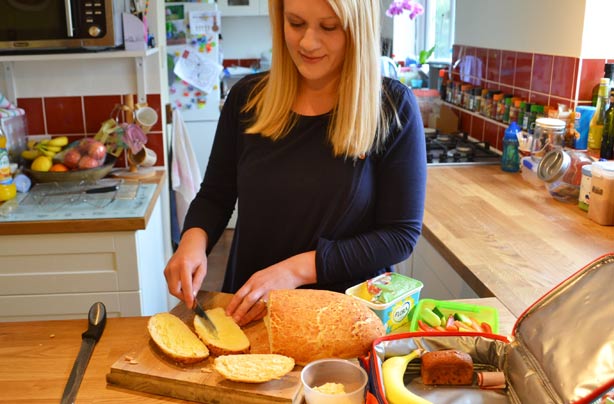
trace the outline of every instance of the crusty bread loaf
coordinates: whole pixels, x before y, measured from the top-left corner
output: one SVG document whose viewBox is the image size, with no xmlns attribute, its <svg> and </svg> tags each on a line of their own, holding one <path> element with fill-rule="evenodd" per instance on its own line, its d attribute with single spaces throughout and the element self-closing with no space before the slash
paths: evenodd
<svg viewBox="0 0 614 404">
<path fill-rule="evenodd" d="M 456 350 L 443 350 L 425 353 L 421 358 L 421 374 L 424 385 L 470 385 L 473 381 L 473 362 L 471 356 L 464 352 Z"/>
<path fill-rule="evenodd" d="M 250 350 L 250 342 L 248 338 L 241 328 L 234 321 L 230 316 L 226 315 L 225 311 L 222 307 L 217 307 L 212 309 L 206 310 L 208 316 L 217 328 L 217 335 L 212 334 L 204 325 L 204 320 L 198 316 L 194 316 L 194 328 L 199 337 L 206 345 L 211 353 L 216 356 L 234 354 L 248 353 Z"/>
<path fill-rule="evenodd" d="M 205 345 L 181 319 L 170 313 L 157 313 L 148 320 L 148 329 L 150 336 L 163 353 L 178 362 L 186 364 L 199 362 L 205 359 L 209 356 L 209 351 Z"/>
<path fill-rule="evenodd" d="M 385 335 L 385 327 L 374 312 L 355 298 L 341 293 L 321 290 L 298 289 L 294 290 L 276 290 L 269 293 L 268 314 L 264 321 L 267 326 L 271 353 L 276 353 L 292 357 L 298 365 L 304 365 L 316 359 L 331 357 L 348 359 L 366 355 L 374 339 Z"/>
<path fill-rule="evenodd" d="M 252 383 L 261 383 L 280 378 L 287 374 L 294 368 L 295 364 L 294 360 L 287 356 L 271 354 L 242 354 L 238 355 L 225 355 L 215 358 L 213 368 L 222 375 L 226 379 L 239 382 Z"/>
</svg>

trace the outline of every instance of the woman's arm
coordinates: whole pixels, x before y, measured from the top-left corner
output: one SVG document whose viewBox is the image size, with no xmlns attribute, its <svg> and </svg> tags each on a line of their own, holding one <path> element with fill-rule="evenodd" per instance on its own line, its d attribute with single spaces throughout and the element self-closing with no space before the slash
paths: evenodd
<svg viewBox="0 0 614 404">
<path fill-rule="evenodd" d="M 426 189 L 426 150 L 423 125 L 417 102 L 411 90 L 397 82 L 393 82 L 394 97 L 401 124 L 398 132 L 392 132 L 386 144 L 386 148 L 376 163 L 376 209 L 374 225 L 370 230 L 345 239 L 337 240 L 319 239 L 316 251 L 316 263 L 318 284 L 333 284 L 368 275 L 378 269 L 393 265 L 407 258 L 412 252 L 421 233 Z"/>
</svg>

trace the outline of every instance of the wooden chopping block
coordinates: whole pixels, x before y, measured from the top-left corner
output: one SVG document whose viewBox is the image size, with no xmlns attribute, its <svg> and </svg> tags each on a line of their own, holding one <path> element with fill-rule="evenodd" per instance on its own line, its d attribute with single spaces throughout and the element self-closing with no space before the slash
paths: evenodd
<svg viewBox="0 0 614 404">
<path fill-rule="evenodd" d="M 280 379 L 258 384 L 241 383 L 225 380 L 212 368 L 213 356 L 202 362 L 191 365 L 180 365 L 170 360 L 159 351 L 145 329 L 145 335 L 142 341 L 113 364 L 107 376 L 107 383 L 128 389 L 204 403 L 228 404 L 303 403 L 303 398 L 300 374 L 302 367 L 296 365 L 294 370 Z M 251 353 L 269 353 L 268 335 L 264 322 L 260 320 L 242 328 L 251 342 Z M 226 307 L 232 295 L 214 292 L 200 292 L 198 297 L 204 308 Z M 181 303 L 170 312 L 181 318 L 192 328 L 193 312 Z"/>
</svg>

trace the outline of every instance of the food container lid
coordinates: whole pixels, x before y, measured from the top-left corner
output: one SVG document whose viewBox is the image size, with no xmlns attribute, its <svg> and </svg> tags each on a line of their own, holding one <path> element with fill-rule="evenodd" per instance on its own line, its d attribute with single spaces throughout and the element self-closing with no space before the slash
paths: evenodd
<svg viewBox="0 0 614 404">
<path fill-rule="evenodd" d="M 590 177 L 592 176 L 592 164 L 587 164 L 583 166 L 582 167 L 582 174 L 587 176 Z"/>
<path fill-rule="evenodd" d="M 537 170 L 537 176 L 542 180 L 548 182 L 553 182 L 563 175 L 570 165 L 571 161 L 571 156 L 561 149 L 554 149 L 546 154 L 539 163 Z"/>
<path fill-rule="evenodd" d="M 592 175 L 597 177 L 601 177 L 609 179 L 614 179 L 614 161 L 600 161 L 592 164 L 593 168 L 592 171 Z"/>
<path fill-rule="evenodd" d="M 561 129 L 565 128 L 566 124 L 563 120 L 552 118 L 539 118 L 537 119 L 536 120 L 536 125 L 538 125 L 544 128 L 555 129 Z"/>
</svg>

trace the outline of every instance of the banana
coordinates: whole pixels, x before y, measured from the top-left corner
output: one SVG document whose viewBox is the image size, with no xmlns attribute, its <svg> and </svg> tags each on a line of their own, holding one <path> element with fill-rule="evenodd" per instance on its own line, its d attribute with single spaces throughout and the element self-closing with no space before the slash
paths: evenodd
<svg viewBox="0 0 614 404">
<path fill-rule="evenodd" d="M 51 151 L 56 153 L 62 150 L 62 147 L 60 146 L 56 146 L 49 144 L 48 144 L 44 146 L 44 148 L 49 151 Z"/>
<path fill-rule="evenodd" d="M 27 148 L 30 149 L 34 149 L 36 147 L 37 141 L 32 139 L 29 139 L 27 143 Z"/>
<path fill-rule="evenodd" d="M 406 388 L 403 378 L 408 364 L 413 360 L 420 357 L 423 353 L 423 349 L 416 349 L 407 355 L 403 356 L 397 356 L 386 359 L 382 365 L 383 379 L 386 396 L 387 401 L 391 404 L 432 404 L 431 402 L 415 394 Z"/>
<path fill-rule="evenodd" d="M 41 153 L 36 149 L 30 149 L 22 151 L 21 155 L 24 159 L 29 160 L 33 160 L 37 157 L 41 155 Z"/>
<path fill-rule="evenodd" d="M 47 145 L 57 147 L 67 146 L 69 138 L 65 136 L 59 136 L 61 137 L 56 137 L 51 139 L 47 144 Z M 59 151 L 61 150 L 56 150 Z"/>
</svg>

